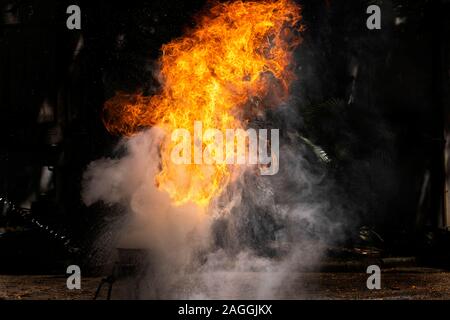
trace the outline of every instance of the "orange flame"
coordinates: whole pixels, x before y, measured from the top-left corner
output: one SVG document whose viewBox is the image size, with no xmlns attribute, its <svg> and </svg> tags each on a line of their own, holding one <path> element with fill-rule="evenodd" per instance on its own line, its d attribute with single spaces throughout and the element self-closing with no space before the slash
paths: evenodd
<svg viewBox="0 0 450 320">
<path fill-rule="evenodd" d="M 251 109 L 261 108 L 260 102 L 275 94 L 281 99 L 287 96 L 287 91 L 294 74 L 290 67 L 293 51 L 300 41 L 299 35 L 301 15 L 299 7 L 291 0 L 276 1 L 266 0 L 264 1 L 240 1 L 216 4 L 204 15 L 199 18 L 197 26 L 182 37 L 163 45 L 160 61 L 162 88 L 159 94 L 149 97 L 138 94 L 118 93 L 105 103 L 104 123 L 108 130 L 113 134 L 132 135 L 141 128 L 156 125 L 170 132 L 175 129 L 182 128 L 189 130 L 193 135 L 195 121 L 201 121 L 204 129 L 212 128 L 222 130 L 244 128 Z M 161 146 L 161 170 L 156 177 L 156 182 L 159 188 L 168 192 L 175 204 L 193 202 L 202 206 L 208 205 L 213 198 L 221 193 L 232 177 L 237 166 L 222 164 L 199 164 L 181 165 L 172 163 L 170 156 L 174 144 L 168 134 Z"/>
</svg>

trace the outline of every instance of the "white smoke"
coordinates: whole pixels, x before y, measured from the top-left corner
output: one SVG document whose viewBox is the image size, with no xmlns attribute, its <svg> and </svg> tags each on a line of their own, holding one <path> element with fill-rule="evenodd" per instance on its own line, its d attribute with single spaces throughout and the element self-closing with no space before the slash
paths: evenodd
<svg viewBox="0 0 450 320">
<path fill-rule="evenodd" d="M 280 146 L 280 172 L 274 176 L 259 176 L 249 169 L 235 182 L 206 210 L 193 205 L 173 206 L 167 194 L 157 189 L 153 180 L 159 169 L 159 144 L 164 133 L 154 127 L 131 138 L 123 139 L 118 149 L 126 149 L 126 155 L 115 159 L 100 159 L 91 163 L 85 172 L 82 199 L 87 206 L 100 201 L 107 205 L 121 205 L 129 215 L 125 223 L 111 225 L 118 241 L 106 243 L 101 241 L 101 246 L 147 248 L 151 257 L 151 271 L 147 278 L 149 289 L 141 293 L 141 298 L 269 298 L 302 297 L 301 284 L 301 272 L 316 267 L 323 255 L 326 242 L 335 237 L 337 225 L 327 218 L 329 212 L 334 212 L 327 200 L 328 189 L 324 187 L 323 172 L 311 165 L 306 156 L 308 152 L 298 139 L 289 139 Z"/>
</svg>

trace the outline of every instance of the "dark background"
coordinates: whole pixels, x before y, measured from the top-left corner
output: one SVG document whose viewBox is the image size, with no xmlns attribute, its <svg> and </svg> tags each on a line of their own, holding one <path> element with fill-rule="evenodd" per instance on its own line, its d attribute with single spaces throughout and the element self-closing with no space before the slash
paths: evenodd
<svg viewBox="0 0 450 320">
<path fill-rule="evenodd" d="M 339 245 L 351 248 L 361 245 L 380 248 L 388 254 L 423 254 L 434 258 L 446 253 L 444 199 L 445 192 L 444 137 L 448 101 L 450 5 L 448 1 L 367 1 L 303 0 L 302 4 L 305 29 L 302 43 L 297 52 L 299 80 L 293 88 L 301 118 L 297 130 L 325 150 L 332 161 L 326 170 L 338 187 L 343 204 L 350 213 L 346 240 Z M 102 105 L 116 90 L 154 92 L 158 85 L 152 73 L 161 45 L 182 34 L 185 28 L 193 25 L 193 15 L 204 8 L 205 1 L 92 1 L 20 0 L 0 2 L 2 19 L 0 26 L 0 196 L 19 206 L 33 190 L 38 195 L 29 214 L 20 213 L 4 203 L 0 218 L 0 267 L 17 271 L 29 261 L 33 261 L 32 270 L 49 269 L 57 260 L 77 257 L 89 260 L 90 249 L 99 229 L 111 219 L 108 208 L 98 205 L 87 209 L 80 201 L 81 176 L 87 164 L 97 158 L 110 155 L 117 138 L 108 134 L 101 121 Z M 377 3 L 382 9 L 382 30 L 366 29 L 366 7 Z M 68 30 L 66 9 L 69 4 L 79 4 L 82 14 L 81 30 Z M 51 188 L 44 193 L 38 192 L 41 166 L 51 166 L 54 174 Z M 38 123 L 43 104 L 50 106 L 51 112 Z M 396 17 L 405 22 L 396 25 Z M 81 49 L 75 55 L 77 44 Z"/>
</svg>

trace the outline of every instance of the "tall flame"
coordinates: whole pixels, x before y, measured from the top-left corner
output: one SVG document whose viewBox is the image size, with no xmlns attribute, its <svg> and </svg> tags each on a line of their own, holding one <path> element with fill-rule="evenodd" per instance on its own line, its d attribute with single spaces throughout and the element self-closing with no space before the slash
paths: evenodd
<svg viewBox="0 0 450 320">
<path fill-rule="evenodd" d="M 150 97 L 139 94 L 118 93 L 105 103 L 104 123 L 109 131 L 116 134 L 132 135 L 141 128 L 155 125 L 169 132 L 181 127 L 194 133 L 194 121 L 201 121 L 204 129 L 212 128 L 222 130 L 244 128 L 252 110 L 260 108 L 268 96 L 286 97 L 289 84 L 293 77 L 293 73 L 290 67 L 293 51 L 298 44 L 301 18 L 300 9 L 292 0 L 282 0 L 276 1 L 267 0 L 263 1 L 238 1 L 213 5 L 207 13 L 198 18 L 197 27 L 189 31 L 182 37 L 163 45 L 160 66 L 162 85 L 160 93 Z M 220 194 L 238 168 L 232 165 L 220 164 L 175 164 L 171 161 L 170 154 L 175 144 L 168 133 L 161 144 L 161 170 L 156 177 L 156 183 L 160 189 L 168 192 L 175 204 L 193 202 L 202 206 L 208 205 L 211 199 Z"/>
</svg>

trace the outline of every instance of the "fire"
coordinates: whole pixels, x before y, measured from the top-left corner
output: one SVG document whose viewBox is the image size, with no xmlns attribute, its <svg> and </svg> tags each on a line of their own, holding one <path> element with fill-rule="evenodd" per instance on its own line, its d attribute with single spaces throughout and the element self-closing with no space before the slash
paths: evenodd
<svg viewBox="0 0 450 320">
<path fill-rule="evenodd" d="M 139 93 L 133 94 L 118 93 L 105 103 L 104 123 L 110 132 L 123 135 L 132 135 L 141 128 L 157 125 L 169 133 L 178 128 L 184 128 L 193 133 L 195 121 L 201 121 L 204 129 L 212 128 L 222 130 L 244 128 L 255 111 L 265 107 L 261 102 L 272 99 L 271 105 L 286 97 L 289 85 L 294 77 L 291 66 L 293 51 L 300 41 L 299 35 L 301 18 L 300 7 L 290 0 L 268 1 L 237 1 L 229 3 L 219 3 L 212 6 L 207 13 L 198 18 L 197 27 L 189 31 L 182 37 L 163 45 L 160 61 L 160 71 L 162 82 L 161 92 L 149 98 Z M 220 194 L 236 173 L 241 170 L 238 166 L 227 164 L 173 164 L 170 155 L 175 143 L 168 134 L 161 144 L 161 169 L 155 181 L 160 189 L 167 192 L 176 205 L 192 202 L 202 206 L 207 206 L 213 198 Z M 278 100 L 274 102 L 274 95 Z"/>
</svg>

